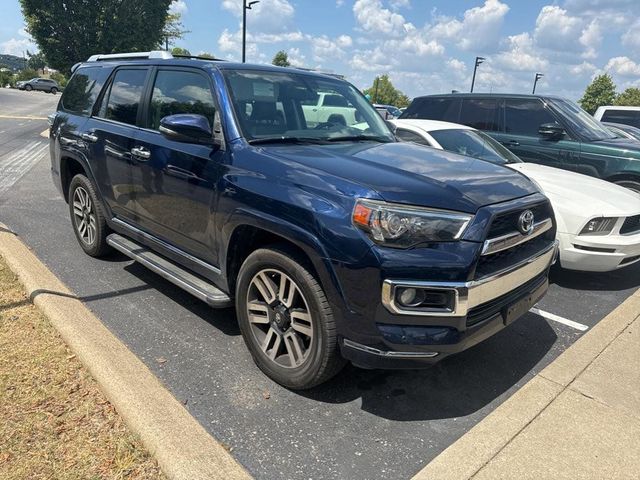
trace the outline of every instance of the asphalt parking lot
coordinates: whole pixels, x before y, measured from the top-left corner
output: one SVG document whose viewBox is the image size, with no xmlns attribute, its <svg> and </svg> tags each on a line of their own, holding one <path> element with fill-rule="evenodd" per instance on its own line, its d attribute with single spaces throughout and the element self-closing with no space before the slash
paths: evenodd
<svg viewBox="0 0 640 480">
<path fill-rule="evenodd" d="M 258 478 L 401 478 L 411 476 L 512 394 L 640 286 L 640 264 L 614 273 L 597 275 L 554 271 L 549 293 L 538 306 L 540 314 L 530 313 L 487 341 L 426 371 L 369 371 L 348 367 L 337 378 L 318 388 L 302 393 L 289 392 L 270 381 L 255 367 L 243 343 L 232 310 L 212 310 L 143 267 L 116 254 L 103 261 L 85 256 L 76 242 L 69 221 L 68 208 L 51 183 L 45 140 L 38 134 L 48 127 L 44 116 L 54 109 L 58 98 L 44 93 L 0 90 L 0 220 L 21 236 L 41 260 L 152 370 L 208 432 L 224 443 L 241 463 Z"/>
</svg>

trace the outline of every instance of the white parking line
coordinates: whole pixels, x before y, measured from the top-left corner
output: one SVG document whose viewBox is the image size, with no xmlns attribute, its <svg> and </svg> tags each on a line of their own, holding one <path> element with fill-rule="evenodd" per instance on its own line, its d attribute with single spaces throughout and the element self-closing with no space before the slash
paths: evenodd
<svg viewBox="0 0 640 480">
<path fill-rule="evenodd" d="M 589 328 L 588 326 L 565 318 L 536 308 L 531 308 L 530 311 L 535 314 L 541 316 L 546 319 L 557 322 L 581 331 L 585 331 Z"/>
</svg>

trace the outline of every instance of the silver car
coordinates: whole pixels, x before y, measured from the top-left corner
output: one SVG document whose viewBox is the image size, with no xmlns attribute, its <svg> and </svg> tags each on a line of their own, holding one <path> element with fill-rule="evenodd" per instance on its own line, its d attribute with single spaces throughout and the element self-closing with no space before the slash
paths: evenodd
<svg viewBox="0 0 640 480">
<path fill-rule="evenodd" d="M 48 92 L 54 94 L 60 91 L 59 85 L 55 80 L 42 78 L 33 78 L 33 79 L 26 81 L 17 82 L 16 85 L 18 89 L 27 91 L 38 90 Z"/>
</svg>

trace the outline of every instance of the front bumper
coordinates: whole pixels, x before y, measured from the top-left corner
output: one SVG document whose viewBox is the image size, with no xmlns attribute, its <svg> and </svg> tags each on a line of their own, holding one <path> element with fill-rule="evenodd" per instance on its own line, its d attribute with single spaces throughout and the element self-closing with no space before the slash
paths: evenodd
<svg viewBox="0 0 640 480">
<path fill-rule="evenodd" d="M 557 236 L 560 241 L 560 264 L 564 269 L 598 272 L 612 271 L 640 261 L 640 233 L 629 235 L 582 236 L 557 232 Z"/>
<path fill-rule="evenodd" d="M 548 271 L 557 254 L 557 241 L 550 246 L 524 262 L 486 278 L 467 282 L 442 282 L 386 280 L 383 284 L 382 297 L 388 315 L 376 317 L 376 325 L 380 335 L 377 342 L 359 342 L 355 339 L 343 338 L 340 343 L 342 355 L 356 365 L 367 368 L 420 368 L 436 362 L 452 354 L 460 352 L 490 337 L 523 315 L 544 296 L 548 287 Z M 391 300 L 394 296 L 393 289 L 399 286 L 411 286 L 423 288 L 440 288 L 454 290 L 456 302 L 448 313 L 402 311 Z"/>
</svg>

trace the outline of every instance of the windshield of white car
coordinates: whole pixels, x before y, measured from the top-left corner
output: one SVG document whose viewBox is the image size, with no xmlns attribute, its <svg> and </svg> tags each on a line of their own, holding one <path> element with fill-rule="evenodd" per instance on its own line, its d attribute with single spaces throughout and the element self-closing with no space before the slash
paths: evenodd
<svg viewBox="0 0 640 480">
<path fill-rule="evenodd" d="M 501 164 L 520 163 L 521 161 L 518 157 L 498 142 L 485 133 L 476 130 L 460 129 L 448 129 L 431 131 L 428 133 L 441 145 L 444 150 L 488 161 L 497 164 Z"/>
<path fill-rule="evenodd" d="M 561 99 L 550 99 L 549 103 L 561 113 L 563 114 L 563 119 L 571 128 L 588 141 L 594 141 L 614 139 L 616 135 L 607 130 L 600 122 L 590 115 L 576 104 L 567 100 Z"/>
<path fill-rule="evenodd" d="M 340 141 L 356 137 L 360 141 L 393 142 L 395 138 L 385 122 L 361 93 L 348 82 L 294 71 L 286 72 L 259 70 L 226 70 L 222 71 L 228 86 L 237 124 L 243 136 L 252 143 L 294 143 L 297 137 L 306 142 Z M 258 141 L 265 138 L 265 142 Z"/>
</svg>

